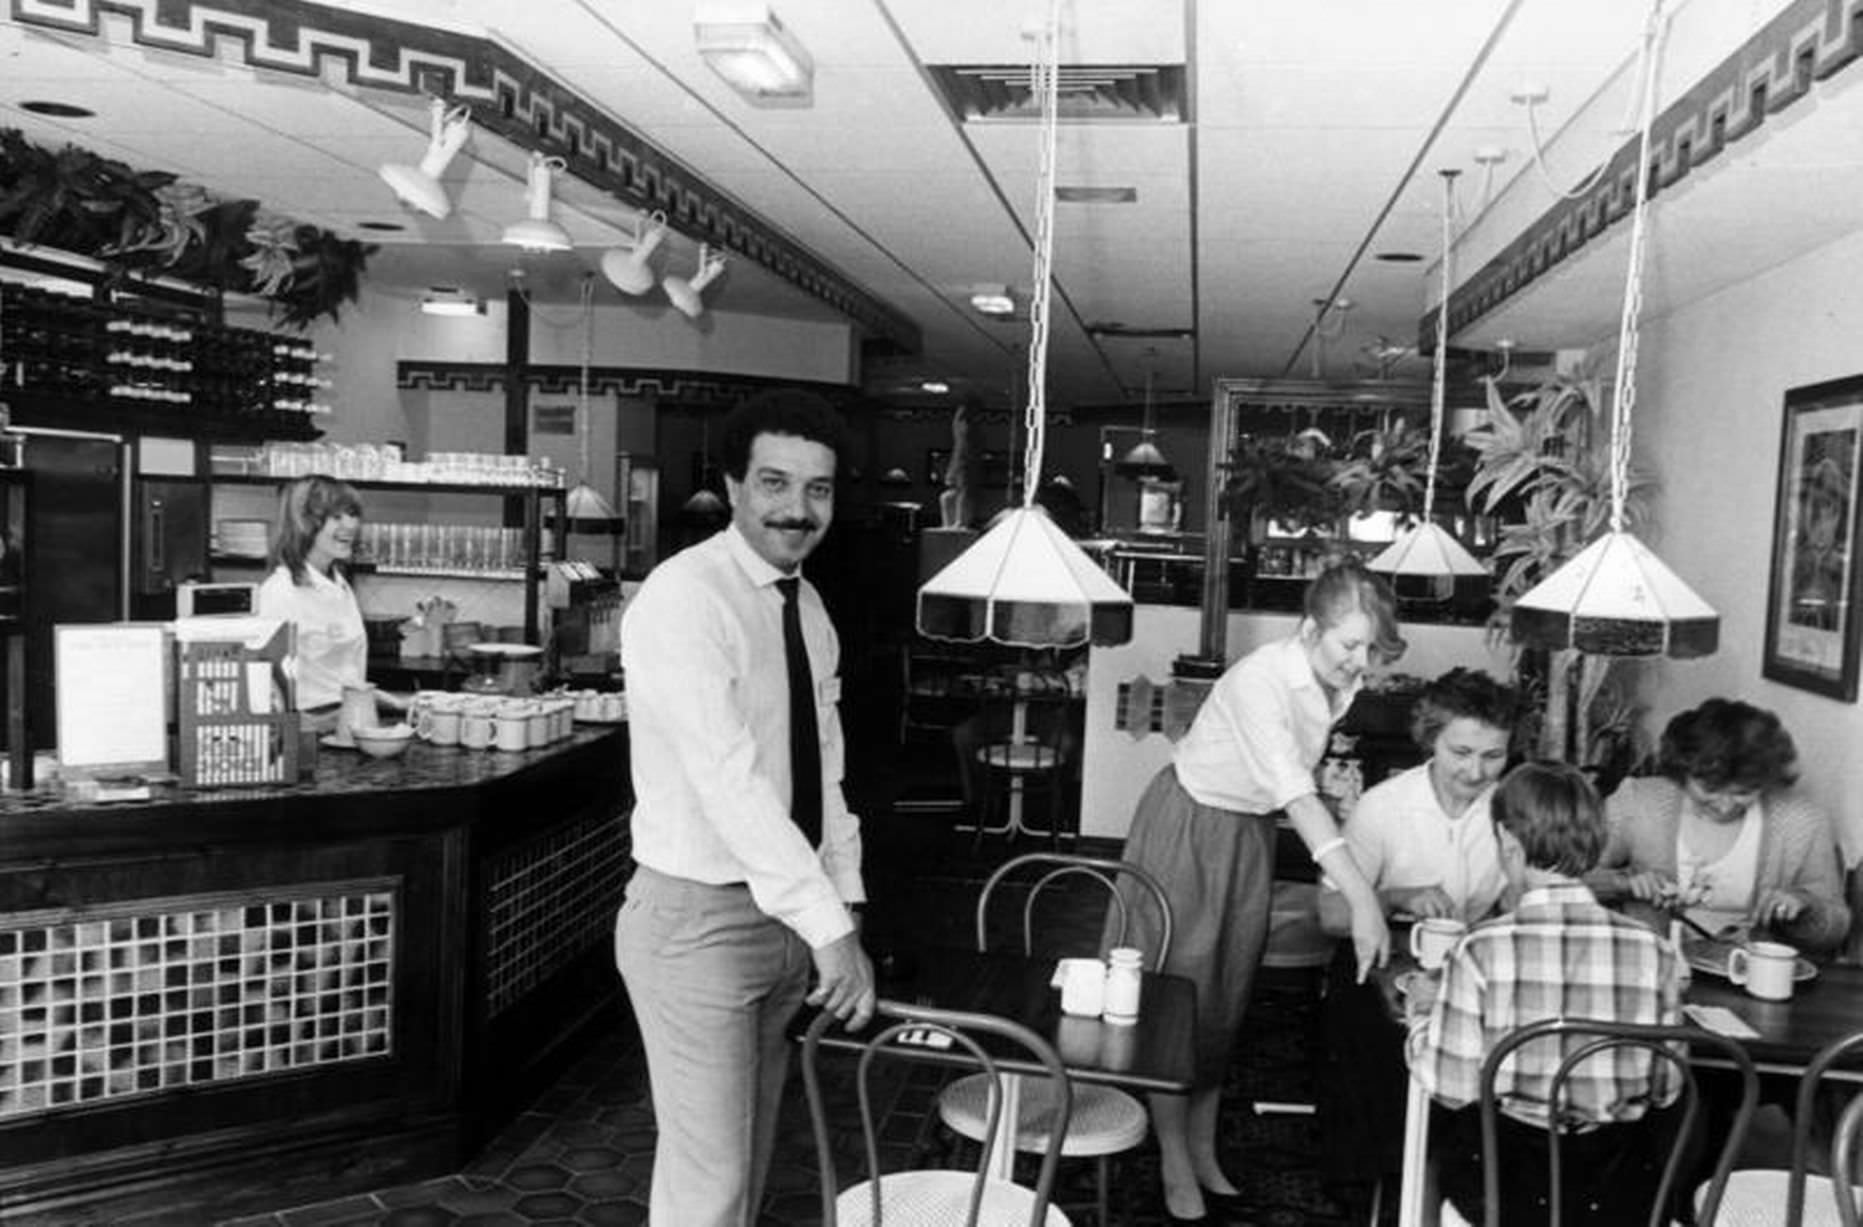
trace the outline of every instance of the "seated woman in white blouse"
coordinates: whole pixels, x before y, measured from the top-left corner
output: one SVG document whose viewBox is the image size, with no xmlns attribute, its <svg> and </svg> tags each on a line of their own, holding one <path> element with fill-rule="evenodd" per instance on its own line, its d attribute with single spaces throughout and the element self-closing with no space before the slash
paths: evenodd
<svg viewBox="0 0 1863 1227">
<path fill-rule="evenodd" d="M 1429 684 L 1416 701 L 1411 715 L 1411 736 L 1429 756 L 1425 763 L 1389 777 L 1364 793 L 1343 829 L 1356 862 L 1378 894 L 1387 914 L 1414 917 L 1448 917 L 1472 923 L 1494 911 L 1505 886 L 1488 805 L 1495 785 L 1507 765 L 1514 728 L 1521 706 L 1517 692 L 1482 671 L 1457 667 Z M 1343 933 L 1344 907 L 1336 892 L 1322 890 L 1319 901 L 1322 928 L 1336 935 Z"/>
<path fill-rule="evenodd" d="M 1851 924 L 1834 830 L 1826 812 L 1795 788 L 1797 757 L 1794 742 L 1775 714 L 1737 700 L 1714 698 L 1671 719 L 1662 736 L 1658 756 L 1659 776 L 1626 780 L 1606 803 L 1612 836 L 1597 869 L 1585 879 L 1597 897 L 1665 928 L 1669 913 L 1679 911 L 1707 931 L 1741 936 L 1761 928 L 1809 953 L 1828 953 L 1842 942 Z"/>
</svg>

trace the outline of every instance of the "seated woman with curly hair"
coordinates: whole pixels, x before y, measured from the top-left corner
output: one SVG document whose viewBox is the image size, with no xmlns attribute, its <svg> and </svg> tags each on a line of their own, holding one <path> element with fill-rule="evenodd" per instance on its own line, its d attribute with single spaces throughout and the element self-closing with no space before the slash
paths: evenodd
<svg viewBox="0 0 1863 1227">
<path fill-rule="evenodd" d="M 1659 776 L 1627 780 L 1606 803 L 1612 836 L 1597 869 L 1585 880 L 1602 902 L 1619 904 L 1659 925 L 1677 911 L 1711 933 L 1743 934 L 1750 929 L 1765 929 L 1806 952 L 1829 953 L 1841 944 L 1851 923 L 1833 825 L 1825 811 L 1795 789 L 1797 753 L 1792 739 L 1775 714 L 1740 701 L 1714 698 L 1670 720 L 1659 747 Z"/>
</svg>

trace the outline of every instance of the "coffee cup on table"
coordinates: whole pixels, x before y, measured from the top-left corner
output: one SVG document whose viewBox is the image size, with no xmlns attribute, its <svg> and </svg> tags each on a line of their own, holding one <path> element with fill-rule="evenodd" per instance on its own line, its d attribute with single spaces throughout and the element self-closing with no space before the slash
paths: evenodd
<svg viewBox="0 0 1863 1227">
<path fill-rule="evenodd" d="M 1762 999 L 1780 1001 L 1789 999 L 1793 994 L 1798 953 L 1795 948 L 1785 944 L 1765 941 L 1751 941 L 1747 945 L 1734 948 L 1728 955 L 1726 970 L 1728 979 L 1737 985 L 1743 986 L 1750 995 Z"/>
<path fill-rule="evenodd" d="M 1409 943 L 1411 952 L 1423 969 L 1434 970 L 1442 965 L 1448 953 L 1466 932 L 1466 926 L 1458 920 L 1442 917 L 1430 917 L 1416 921 L 1410 931 Z"/>
</svg>

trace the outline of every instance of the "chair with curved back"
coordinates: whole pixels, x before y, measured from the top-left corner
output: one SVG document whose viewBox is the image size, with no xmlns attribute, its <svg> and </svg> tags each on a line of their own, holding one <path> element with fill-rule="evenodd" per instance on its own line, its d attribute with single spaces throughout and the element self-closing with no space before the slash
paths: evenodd
<svg viewBox="0 0 1863 1227">
<path fill-rule="evenodd" d="M 1064 1069 L 1051 1044 L 1018 1023 L 992 1016 L 882 1000 L 876 1005 L 876 1022 L 860 1045 L 855 1077 L 866 1178 L 841 1190 L 833 1159 L 837 1149 L 819 1068 L 823 1033 L 840 1022 L 824 1010 L 810 1023 L 803 1040 L 802 1071 L 819 1165 L 823 1227 L 883 1227 L 887 1221 L 905 1227 L 1070 1227 L 1066 1215 L 1050 1203 L 1060 1152 L 1058 1142 L 1046 1148 L 1033 1189 L 989 1176 L 988 1147 L 1001 1123 L 1004 1078 L 1015 1076 L 1001 1069 L 988 1048 L 1041 1065 L 1061 1091 L 1052 1104 L 1057 1120 L 1065 1125 L 1072 1107 Z M 886 1108 L 875 1103 L 872 1084 L 876 1063 L 886 1060 L 981 1065 L 987 1103 L 984 1156 L 974 1173 L 944 1168 L 883 1172 L 877 1118 Z"/>
<path fill-rule="evenodd" d="M 1858 1226 L 1858 1201 L 1863 1189 L 1836 1178 L 1838 1173 L 1853 1172 L 1858 1131 L 1863 1125 L 1863 1090 L 1854 1095 L 1839 1117 L 1831 1149 L 1828 1177 L 1808 1173 L 1818 1095 L 1831 1068 L 1863 1048 L 1863 1032 L 1856 1032 L 1830 1043 L 1818 1051 L 1801 1075 L 1795 1098 L 1792 1155 L 1790 1169 L 1738 1169 L 1731 1174 L 1716 1223 L 1729 1227 L 1772 1227 L 1781 1222 L 1781 1207 L 1786 1227 Z"/>
<path fill-rule="evenodd" d="M 1524 1025 L 1510 1032 L 1486 1055 L 1480 1077 L 1484 1227 L 1501 1227 L 1501 1166 L 1498 1141 L 1500 1106 L 1494 1087 L 1501 1066 L 1522 1046 L 1540 1039 L 1559 1037 L 1564 1054 L 1549 1083 L 1548 1101 L 1557 1106 L 1579 1066 L 1602 1055 L 1615 1061 L 1623 1047 L 1642 1051 L 1652 1061 L 1667 1061 L 1679 1072 L 1682 1108 L 1648 1217 L 1649 1227 L 1661 1227 L 1671 1221 L 1682 1164 L 1700 1112 L 1700 1096 L 1687 1048 L 1710 1048 L 1734 1067 L 1741 1080 L 1741 1098 L 1729 1133 L 1722 1141 L 1712 1175 L 1697 1191 L 1697 1222 L 1714 1225 L 1737 1153 L 1755 1113 L 1759 1082 L 1751 1057 L 1738 1042 L 1725 1036 L 1685 1026 L 1650 1025 L 1575 1018 L 1557 1018 Z M 1562 1129 L 1547 1129 L 1549 1227 L 1560 1227 L 1563 1213 Z M 1443 1227 L 1467 1227 L 1467 1222 L 1450 1201 L 1443 1201 L 1440 1221 Z"/>
<path fill-rule="evenodd" d="M 1074 1087 L 1072 1119 L 1062 1126 L 1053 1111 L 1057 1090 L 1046 1081 L 1027 1080 L 1023 1085 L 1014 1135 L 1016 1150 L 1038 1152 L 1048 1147 L 1057 1128 L 1062 1130 L 1061 1154 L 1067 1157 L 1090 1157 L 1097 1160 L 1096 1208 L 1101 1226 L 1110 1221 L 1110 1158 L 1138 1146 L 1147 1135 L 1149 1120 L 1145 1106 L 1137 1097 L 1113 1087 L 1085 1084 Z M 990 918 L 994 899 L 1028 872 L 1034 875 L 1021 911 L 1021 950 L 1026 956 L 1036 954 L 1036 914 L 1044 892 L 1063 883 L 1091 883 L 1103 890 L 1117 919 L 1115 946 L 1124 943 L 1131 919 L 1125 899 L 1117 892 L 1121 877 L 1136 883 L 1143 898 L 1150 898 L 1159 918 L 1160 948 L 1146 952 L 1148 970 L 1159 970 L 1168 954 L 1173 922 L 1168 897 L 1155 878 L 1137 865 L 1115 859 L 1045 852 L 1025 854 L 1007 861 L 992 874 L 980 892 L 976 914 L 977 949 L 990 950 Z M 987 1084 L 978 1076 L 955 1080 L 940 1093 L 937 1114 L 946 1127 L 968 1140 L 983 1141 Z M 1091 938 L 1097 954 L 1098 926 Z"/>
</svg>

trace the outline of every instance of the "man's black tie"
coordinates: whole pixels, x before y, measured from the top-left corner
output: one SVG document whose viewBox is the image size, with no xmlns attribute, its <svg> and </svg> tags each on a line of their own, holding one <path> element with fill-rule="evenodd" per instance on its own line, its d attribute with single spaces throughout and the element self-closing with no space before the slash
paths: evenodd
<svg viewBox="0 0 1863 1227">
<path fill-rule="evenodd" d="M 799 579 L 792 577 L 775 581 L 784 598 L 783 631 L 789 690 L 790 763 L 792 787 L 792 819 L 814 848 L 820 844 L 822 821 L 821 770 L 813 680 L 800 620 Z"/>
</svg>

